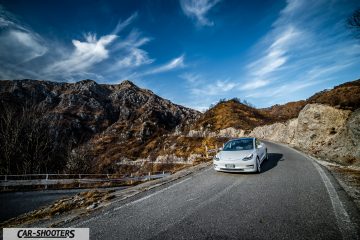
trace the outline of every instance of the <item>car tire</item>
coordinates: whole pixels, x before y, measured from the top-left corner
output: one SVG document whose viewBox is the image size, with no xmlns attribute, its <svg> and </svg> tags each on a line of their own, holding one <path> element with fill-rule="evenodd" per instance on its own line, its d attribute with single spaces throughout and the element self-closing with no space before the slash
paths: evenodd
<svg viewBox="0 0 360 240">
<path fill-rule="evenodd" d="M 268 160 L 269 159 L 267 150 L 266 149 L 265 158 L 264 160 Z"/>
<path fill-rule="evenodd" d="M 256 173 L 261 173 L 261 165 L 259 157 L 257 157 L 256 162 Z"/>
</svg>

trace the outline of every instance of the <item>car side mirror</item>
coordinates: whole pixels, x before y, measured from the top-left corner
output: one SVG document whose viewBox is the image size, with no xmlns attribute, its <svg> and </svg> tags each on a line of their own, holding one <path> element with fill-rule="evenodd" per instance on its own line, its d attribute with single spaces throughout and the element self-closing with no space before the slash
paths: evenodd
<svg viewBox="0 0 360 240">
<path fill-rule="evenodd" d="M 261 144 L 256 147 L 258 148 L 262 148 L 263 146 Z"/>
<path fill-rule="evenodd" d="M 217 149 L 220 151 L 222 151 L 224 149 L 221 147 Z"/>
</svg>

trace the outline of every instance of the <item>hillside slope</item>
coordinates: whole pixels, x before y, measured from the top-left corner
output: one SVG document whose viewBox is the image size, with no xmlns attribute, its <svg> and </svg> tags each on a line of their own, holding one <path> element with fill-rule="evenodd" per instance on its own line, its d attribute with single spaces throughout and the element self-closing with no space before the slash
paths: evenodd
<svg viewBox="0 0 360 240">
<path fill-rule="evenodd" d="M 216 148 L 229 138 L 247 135 L 255 128 L 265 126 L 254 135 L 265 138 L 278 136 L 284 142 L 291 142 L 295 134 L 299 113 L 309 104 L 320 104 L 351 112 L 360 107 L 360 80 L 339 85 L 333 89 L 320 92 L 305 100 L 259 109 L 243 104 L 235 99 L 221 102 L 202 114 L 197 111 L 174 104 L 156 95 L 149 90 L 139 88 L 129 80 L 115 85 L 98 84 L 90 79 L 74 83 L 62 83 L 46 81 L 24 80 L 7 81 L 3 80 L 0 84 L 0 152 L 1 158 L 0 167 L 1 173 L 50 172 L 124 172 L 135 171 L 132 167 L 136 162 L 137 169 L 146 169 L 145 162 L 169 163 L 179 162 L 189 164 L 211 158 L 207 150 Z"/>
<path fill-rule="evenodd" d="M 291 102 L 281 105 L 277 105 L 267 108 L 257 109 L 253 107 L 245 105 L 239 101 L 231 100 L 220 102 L 205 112 L 191 128 L 192 129 L 206 131 L 218 131 L 222 129 L 232 128 L 247 131 L 259 126 L 280 122 L 284 122 L 298 116 L 300 112 L 307 104 L 314 103 L 324 104 L 330 106 L 340 109 L 351 110 L 353 111 L 360 107 L 360 79 L 355 81 L 345 83 L 335 87 L 333 89 L 321 91 L 315 94 L 306 100 Z"/>
<path fill-rule="evenodd" d="M 10 125 L 0 124 L 2 132 L 15 133 L 11 129 L 18 125 L 19 119 L 17 115 L 22 116 L 21 122 L 26 122 L 30 115 L 37 114 L 31 118 L 37 121 L 42 121 L 41 128 L 48 131 L 43 131 L 42 135 L 49 135 L 52 145 L 56 146 L 57 157 L 51 156 L 42 156 L 47 164 L 38 167 L 37 161 L 42 161 L 38 157 L 24 149 L 15 152 L 17 142 L 9 142 L 5 135 L 0 136 L 2 160 L 1 165 L 4 172 L 21 172 L 25 164 L 21 156 L 25 154 L 34 156 L 29 157 L 26 170 L 29 172 L 62 171 L 66 164 L 72 170 L 88 171 L 77 163 L 79 159 L 69 156 L 71 150 L 86 143 L 94 137 L 96 145 L 91 146 L 100 154 L 105 156 L 112 153 L 136 156 L 138 149 L 147 141 L 159 135 L 167 134 L 183 124 L 188 124 L 197 118 L 199 114 L 197 111 L 174 104 L 156 95 L 150 91 L 138 87 L 128 80 L 116 85 L 110 85 L 98 84 L 90 79 L 74 83 L 62 83 L 46 81 L 26 80 L 15 80 L 13 81 L 0 81 L 0 111 L 4 114 L 0 115 L 0 123 L 6 123 L 10 115 L 14 120 Z M 31 135 L 28 128 L 24 129 L 23 139 Z M 13 149 L 11 156 L 4 157 L 7 149 Z M 50 164 L 45 158 L 51 158 L 54 164 Z M 21 139 L 21 135 L 17 134 L 14 138 Z"/>
</svg>

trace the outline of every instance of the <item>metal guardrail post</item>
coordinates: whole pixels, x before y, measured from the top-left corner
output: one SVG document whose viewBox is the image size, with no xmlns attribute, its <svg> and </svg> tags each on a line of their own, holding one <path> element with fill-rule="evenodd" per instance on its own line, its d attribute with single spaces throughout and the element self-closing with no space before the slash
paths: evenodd
<svg viewBox="0 0 360 240">
<path fill-rule="evenodd" d="M 46 174 L 46 182 L 48 179 L 48 174 Z"/>
<path fill-rule="evenodd" d="M 6 182 L 7 180 L 7 176 L 6 174 L 4 179 L 5 179 Z"/>
<path fill-rule="evenodd" d="M 151 172 L 148 173 L 149 178 L 147 179 L 151 180 Z"/>
</svg>

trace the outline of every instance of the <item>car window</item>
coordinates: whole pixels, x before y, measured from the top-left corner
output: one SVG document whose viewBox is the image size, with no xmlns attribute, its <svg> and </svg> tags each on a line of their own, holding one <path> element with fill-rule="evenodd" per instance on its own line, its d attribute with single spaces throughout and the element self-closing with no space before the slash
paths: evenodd
<svg viewBox="0 0 360 240">
<path fill-rule="evenodd" d="M 223 149 L 223 151 L 234 151 L 249 150 L 253 149 L 253 139 L 236 139 L 238 140 L 233 140 L 226 143 Z"/>
<path fill-rule="evenodd" d="M 255 141 L 256 147 L 257 149 L 259 147 L 261 143 L 260 142 L 257 138 Z"/>
</svg>

